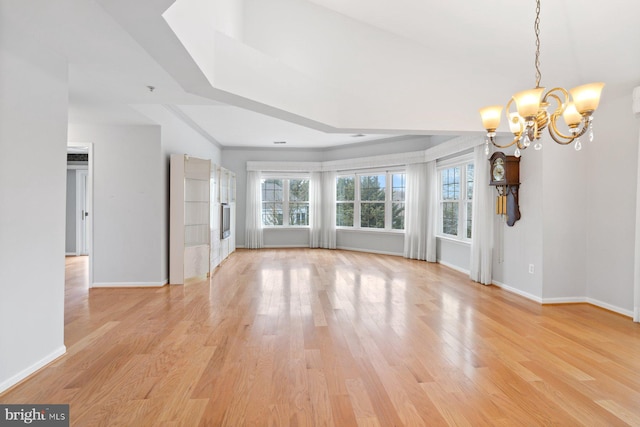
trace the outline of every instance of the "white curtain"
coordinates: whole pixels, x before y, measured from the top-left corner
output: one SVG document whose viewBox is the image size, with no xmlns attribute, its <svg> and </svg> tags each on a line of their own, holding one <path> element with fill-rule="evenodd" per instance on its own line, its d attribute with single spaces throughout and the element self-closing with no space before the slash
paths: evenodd
<svg viewBox="0 0 640 427">
<path fill-rule="evenodd" d="M 325 172 L 311 172 L 310 182 L 310 248 L 321 248 L 336 249 L 336 210 L 335 206 L 336 188 L 336 171 L 327 171 Z"/>
<path fill-rule="evenodd" d="M 484 145 L 475 146 L 474 155 L 474 189 L 472 209 L 472 239 L 470 261 L 470 278 L 475 281 L 487 285 L 492 283 L 493 226 L 494 222 L 493 213 L 493 207 L 494 199 L 492 189 L 489 185 L 489 162 L 484 152 Z"/>
<path fill-rule="evenodd" d="M 407 166 L 406 177 L 405 222 L 405 234 L 404 257 L 432 262 L 436 262 L 436 236 L 437 214 L 437 174 L 435 161 L 425 163 L 411 164 Z"/>
<path fill-rule="evenodd" d="M 247 189 L 246 212 L 245 241 L 245 248 L 255 249 L 263 247 L 262 205 L 261 194 L 261 177 L 259 171 L 247 171 Z"/>
</svg>

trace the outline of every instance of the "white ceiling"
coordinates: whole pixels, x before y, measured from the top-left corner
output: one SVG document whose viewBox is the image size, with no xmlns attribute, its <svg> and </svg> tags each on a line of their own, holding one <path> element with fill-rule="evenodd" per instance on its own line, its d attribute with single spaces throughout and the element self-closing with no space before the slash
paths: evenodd
<svg viewBox="0 0 640 427">
<path fill-rule="evenodd" d="M 155 122 L 141 112 L 139 105 L 158 104 L 172 106 L 223 146 L 273 147 L 273 141 L 287 141 L 291 147 L 326 147 L 404 134 L 451 135 L 482 131 L 476 109 L 486 105 L 506 102 L 511 93 L 534 86 L 534 1 L 488 0 L 484 2 L 413 0 L 179 0 L 180 23 L 174 18 L 173 25 L 184 38 L 180 41 L 162 16 L 174 0 L 25 0 L 1 9 L 17 29 L 50 45 L 51 49 L 66 56 L 69 62 L 70 122 L 148 124 Z M 570 87 L 592 81 L 606 82 L 602 103 L 627 93 L 640 82 L 640 3 L 626 0 L 543 0 L 541 17 L 542 85 Z M 215 16 L 210 18 L 201 12 L 210 10 Z"/>
</svg>

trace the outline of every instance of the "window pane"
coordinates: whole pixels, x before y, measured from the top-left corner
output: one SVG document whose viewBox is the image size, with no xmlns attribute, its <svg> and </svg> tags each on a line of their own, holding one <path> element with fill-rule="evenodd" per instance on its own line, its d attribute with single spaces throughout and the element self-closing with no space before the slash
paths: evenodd
<svg viewBox="0 0 640 427">
<path fill-rule="evenodd" d="M 458 202 L 442 202 L 442 233 L 457 236 L 458 232 Z"/>
<path fill-rule="evenodd" d="M 474 180 L 474 165 L 472 164 L 468 164 L 466 169 L 467 171 L 467 175 L 466 179 L 467 183 L 467 199 L 470 200 L 473 198 Z"/>
<path fill-rule="evenodd" d="M 263 225 L 268 226 L 283 225 L 283 206 L 282 202 L 263 202 L 262 211 L 262 217 Z"/>
<path fill-rule="evenodd" d="M 392 205 L 392 229 L 404 229 L 404 215 L 405 203 L 400 203 L 394 202 Z"/>
<path fill-rule="evenodd" d="M 309 201 L 309 179 L 290 179 L 289 182 L 289 200 L 293 202 L 294 201 Z"/>
<path fill-rule="evenodd" d="M 472 203 L 468 201 L 467 206 L 467 210 L 466 231 L 466 237 L 470 239 L 471 238 L 472 226 Z"/>
<path fill-rule="evenodd" d="M 384 228 L 385 207 L 385 203 L 361 203 L 361 214 L 360 216 L 361 222 L 360 226 L 363 228 Z"/>
<path fill-rule="evenodd" d="M 283 184 L 281 179 L 263 179 L 262 182 L 262 202 L 275 201 L 283 201 Z"/>
<path fill-rule="evenodd" d="M 336 208 L 336 226 L 340 226 L 353 227 L 354 213 L 354 203 L 337 203 Z"/>
<path fill-rule="evenodd" d="M 385 189 L 386 185 L 385 182 L 386 178 L 385 175 L 373 175 L 369 176 L 360 176 L 360 199 L 363 201 L 385 201 Z"/>
<path fill-rule="evenodd" d="M 282 203 L 284 195 L 282 179 L 263 179 L 261 187 L 262 189 L 262 198 L 263 202 L 262 207 L 262 221 L 264 226 L 272 226 L 283 225 L 283 203 Z"/>
<path fill-rule="evenodd" d="M 392 201 L 404 201 L 405 199 L 406 178 L 405 174 L 392 174 Z"/>
<path fill-rule="evenodd" d="M 460 167 L 454 167 L 452 168 L 444 169 L 441 173 L 442 187 L 441 191 L 443 200 L 458 200 L 460 197 Z"/>
<path fill-rule="evenodd" d="M 355 180 L 353 176 L 346 177 L 337 177 L 337 191 L 336 200 L 341 201 L 354 201 L 355 197 Z"/>
<path fill-rule="evenodd" d="M 292 202 L 289 206 L 289 225 L 294 226 L 309 226 L 309 202 L 302 203 L 296 202 Z"/>
</svg>

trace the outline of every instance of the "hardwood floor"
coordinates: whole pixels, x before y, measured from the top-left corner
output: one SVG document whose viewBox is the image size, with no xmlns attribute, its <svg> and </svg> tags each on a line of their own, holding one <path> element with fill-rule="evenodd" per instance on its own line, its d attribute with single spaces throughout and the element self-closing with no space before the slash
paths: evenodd
<svg viewBox="0 0 640 427">
<path fill-rule="evenodd" d="M 1 403 L 69 403 L 72 426 L 218 426 L 271 425 L 275 426 L 332 425 L 340 426 L 537 425 L 640 426 L 640 326 L 625 317 L 587 305 L 542 306 L 494 287 L 485 287 L 446 267 L 394 257 L 342 251 L 282 250 L 238 251 L 222 264 L 210 280 L 177 286 L 149 289 L 86 289 L 86 267 L 84 258 L 67 258 L 65 334 L 67 354 L 0 397 Z"/>
</svg>

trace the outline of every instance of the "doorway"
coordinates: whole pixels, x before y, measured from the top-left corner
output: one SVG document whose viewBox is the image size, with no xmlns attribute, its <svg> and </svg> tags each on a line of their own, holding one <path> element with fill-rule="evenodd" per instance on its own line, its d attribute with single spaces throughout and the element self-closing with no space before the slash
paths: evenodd
<svg viewBox="0 0 640 427">
<path fill-rule="evenodd" d="M 67 185 L 68 192 L 73 191 L 75 196 L 68 195 L 67 208 L 67 240 L 72 239 L 75 247 L 72 253 L 76 256 L 86 256 L 88 260 L 88 288 L 93 287 L 93 177 L 93 143 L 75 143 L 69 142 L 67 148 L 67 176 L 69 180 L 72 175 L 75 181 L 75 185 Z"/>
</svg>

